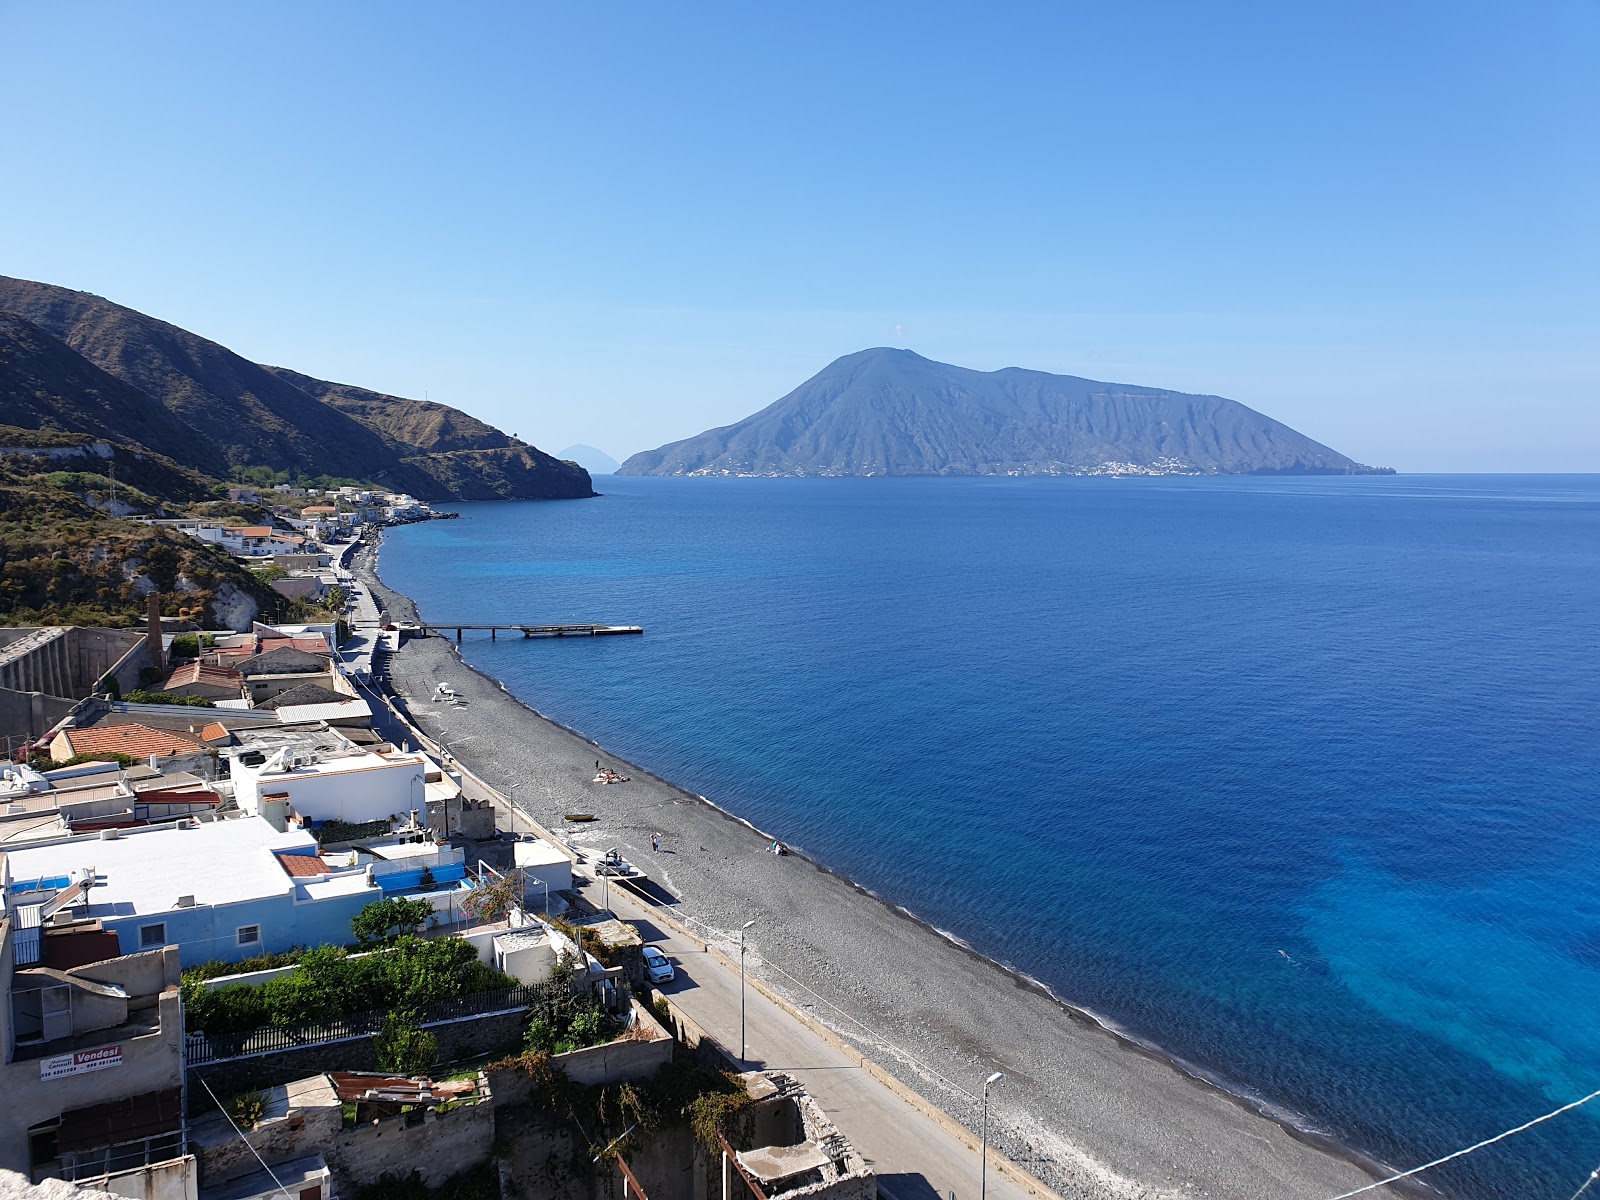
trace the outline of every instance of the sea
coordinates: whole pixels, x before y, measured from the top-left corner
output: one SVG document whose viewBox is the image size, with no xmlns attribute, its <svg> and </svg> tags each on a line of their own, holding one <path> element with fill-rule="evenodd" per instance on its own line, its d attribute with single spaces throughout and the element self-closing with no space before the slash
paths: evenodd
<svg viewBox="0 0 1600 1200">
<path fill-rule="evenodd" d="M 380 558 L 383 577 L 439 618 L 643 624 L 644 637 L 546 642 L 470 640 L 464 656 L 543 712 L 730 811 L 1234 1090 L 1397 1167 L 1410 1167 L 1504 1131 L 1600 1087 L 1600 476 L 1373 476 L 1369 477 L 825 479 L 597 478 L 598 500 L 461 504 L 461 518 L 391 530 Z M 1600 1160 L 1600 1099 L 1426 1175 L 1452 1197 L 1566 1200 Z"/>
</svg>

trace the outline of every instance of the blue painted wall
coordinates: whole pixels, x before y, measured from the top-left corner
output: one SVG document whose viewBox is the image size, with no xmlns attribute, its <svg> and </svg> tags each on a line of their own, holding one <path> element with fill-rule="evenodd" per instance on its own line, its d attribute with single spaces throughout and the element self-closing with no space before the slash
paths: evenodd
<svg viewBox="0 0 1600 1200">
<path fill-rule="evenodd" d="M 188 967 L 211 960 L 234 961 L 260 954 L 282 952 L 297 946 L 313 946 L 325 943 L 344 945 L 351 943 L 350 921 L 360 909 L 382 895 L 377 889 L 354 895 L 296 903 L 291 893 L 234 904 L 171 910 L 165 913 L 103 919 L 104 927 L 117 933 L 124 954 L 141 951 L 140 928 L 164 922 L 166 943 L 179 946 L 181 966 Z M 236 939 L 239 926 L 260 925 L 261 941 L 241 947 Z"/>
</svg>

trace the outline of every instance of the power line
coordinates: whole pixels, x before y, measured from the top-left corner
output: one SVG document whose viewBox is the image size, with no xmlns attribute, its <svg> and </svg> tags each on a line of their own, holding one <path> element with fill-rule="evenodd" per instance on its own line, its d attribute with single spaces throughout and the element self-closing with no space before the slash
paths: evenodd
<svg viewBox="0 0 1600 1200">
<path fill-rule="evenodd" d="M 1573 1195 L 1569 1200 L 1578 1200 L 1600 1176 L 1600 1166 L 1597 1166 L 1595 1169 Z"/>
<path fill-rule="evenodd" d="M 1516 1127 L 1422 1165 L 1335 1196 L 1329 1200 L 1344 1200 L 1402 1180 L 1494 1144 L 1583 1105 L 1600 1097 L 1600 1089 Z M 1573 1200 L 1589 1185 L 1587 1180 Z"/>
<path fill-rule="evenodd" d="M 240 1128 L 225 1105 L 224 1106 L 202 1074 L 196 1071 L 196 1076 L 221 1111 L 240 1139 L 257 1159 L 285 1200 L 292 1200 L 290 1194 Z"/>
</svg>

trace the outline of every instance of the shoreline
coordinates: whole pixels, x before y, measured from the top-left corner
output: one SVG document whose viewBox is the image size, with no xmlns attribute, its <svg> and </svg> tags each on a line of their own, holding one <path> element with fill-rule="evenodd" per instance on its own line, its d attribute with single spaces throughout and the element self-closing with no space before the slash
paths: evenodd
<svg viewBox="0 0 1600 1200">
<path fill-rule="evenodd" d="M 1393 1170 L 1268 1101 L 1063 998 L 1041 981 L 994 958 L 788 844 L 782 859 L 759 853 L 773 838 L 736 813 L 612 753 L 580 731 L 546 716 L 499 680 L 474 666 L 445 638 L 412 639 L 392 662 L 390 688 L 414 723 L 450 743 L 449 725 L 480 729 L 514 714 L 523 749 L 557 753 L 582 747 L 581 787 L 586 787 L 590 753 L 625 767 L 633 782 L 623 788 L 576 792 L 603 820 L 569 835 L 624 844 L 612 819 L 638 818 L 637 806 L 625 804 L 640 791 L 657 792 L 654 816 L 693 814 L 690 831 L 705 835 L 712 817 L 762 869 L 787 863 L 805 867 L 838 891 L 877 910 L 885 933 L 868 961 L 895 977 L 895 960 L 920 966 L 928 951 L 907 945 L 907 933 L 963 960 L 969 986 L 956 989 L 966 1020 L 908 1051 L 878 1031 L 906 1018 L 909 1000 L 845 977 L 843 1000 L 826 996 L 812 985 L 838 984 L 837 953 L 862 947 L 862 923 L 837 910 L 825 913 L 834 936 L 809 984 L 752 944 L 753 973 L 949 1118 L 976 1133 L 975 1113 L 956 1100 L 976 1101 L 975 1091 L 925 1063 L 971 1063 L 973 1084 L 992 1066 L 1029 1080 L 1028 1059 L 1044 1053 L 1038 1039 L 1054 1037 L 1096 1068 L 1086 1089 L 1080 1061 L 1069 1079 L 1051 1080 L 1064 1103 L 991 1104 L 991 1135 L 997 1148 L 1067 1198 L 1201 1195 L 1231 1197 L 1283 1196 L 1317 1200 L 1371 1183 Z M 740 922 L 715 914 L 729 899 L 662 882 L 665 868 L 649 877 L 673 901 L 664 911 L 719 932 Z M 416 603 L 381 580 L 377 545 L 353 554 L 351 571 L 400 619 L 416 619 Z M 431 689 L 404 685 L 404 677 L 440 681 L 442 668 L 474 679 L 468 706 L 435 712 L 417 701 Z M 530 790 L 512 796 L 514 803 L 555 829 L 563 829 L 552 781 L 542 782 L 550 810 L 538 812 L 535 778 L 524 777 Z M 503 791 L 507 777 L 523 774 L 475 748 L 451 751 Z M 1020 997 L 1049 1006 L 1050 1016 L 1032 1015 L 1037 1037 L 999 1011 Z M 1369 1194 L 1441 1197 L 1440 1191 L 1413 1179 Z M 1093 1137 L 1081 1120 L 1084 1110 L 1122 1114 Z M 734 886 L 741 917 L 770 896 Z M 795 985 L 833 1010 L 835 1017 L 793 993 Z M 453 733 L 456 746 L 482 735 Z M 656 863 L 629 846 L 632 861 Z M 1007 1031 L 1022 1044 L 1006 1053 Z M 904 969 L 895 981 L 903 985 L 915 972 Z M 932 980 L 914 979 L 921 993 Z M 1132 1070 L 1129 1057 L 1148 1066 Z"/>
</svg>

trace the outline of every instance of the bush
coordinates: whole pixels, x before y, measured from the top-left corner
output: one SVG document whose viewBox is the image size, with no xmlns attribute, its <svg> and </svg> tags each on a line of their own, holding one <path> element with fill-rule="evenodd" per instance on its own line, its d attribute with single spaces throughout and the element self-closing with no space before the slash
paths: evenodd
<svg viewBox="0 0 1600 1200">
<path fill-rule="evenodd" d="M 260 955 L 238 961 L 211 960 L 183 970 L 182 977 L 184 983 L 198 982 L 236 974 L 242 974 L 279 968 L 292 965 L 299 962 L 308 951 L 302 947 L 283 952 Z"/>
<path fill-rule="evenodd" d="M 529 1022 L 524 1036 L 525 1053 L 554 1055 L 608 1042 L 616 1036 L 619 1024 L 604 1011 L 592 993 L 575 991 L 573 985 L 576 967 L 568 962 L 557 967 L 550 978 L 531 989 Z"/>
<path fill-rule="evenodd" d="M 434 1035 L 421 1029 L 418 1014 L 408 1010 L 389 1012 L 385 1017 L 381 1031 L 373 1040 L 380 1069 L 404 1075 L 419 1074 L 429 1069 L 437 1059 L 437 1040 Z"/>
<path fill-rule="evenodd" d="M 336 820 L 328 820 L 315 829 L 314 833 L 319 845 L 358 841 L 362 839 L 377 837 L 390 831 L 393 823 L 386 819 L 363 823 L 348 823 Z"/>
<path fill-rule="evenodd" d="M 115 763 L 125 768 L 137 765 L 144 760 L 120 753 L 103 751 L 72 756 L 61 762 L 54 762 L 49 759 L 48 754 L 40 754 L 33 756 L 42 770 L 52 770 L 91 763 Z"/>
<path fill-rule="evenodd" d="M 183 986 L 187 1029 L 212 1034 L 242 1033 L 266 1026 L 285 1026 L 328 1021 L 345 1014 L 423 1007 L 434 1002 L 513 986 L 515 981 L 479 961 L 474 946 L 459 938 L 420 939 L 404 935 L 385 951 L 352 959 L 343 948 L 325 945 L 303 953 L 294 972 L 258 985 L 238 984 L 206 989 L 196 980 L 186 980 Z"/>
<path fill-rule="evenodd" d="M 265 1115 L 269 1097 L 265 1091 L 248 1091 L 240 1094 L 234 1098 L 230 1106 L 233 1119 L 241 1127 L 245 1129 L 253 1128 Z"/>
<path fill-rule="evenodd" d="M 214 645 L 214 639 L 208 635 L 203 636 L 199 634 L 191 633 L 176 635 L 170 644 L 168 654 L 170 660 L 181 658 L 197 658 L 203 647 L 208 648 Z"/>
<path fill-rule="evenodd" d="M 167 692 L 152 692 L 137 688 L 123 698 L 129 703 L 169 705 L 210 708 L 216 707 L 214 702 L 208 698 L 196 696 L 185 696 Z"/>
<path fill-rule="evenodd" d="M 397 898 L 386 898 L 367 905 L 351 920 L 351 932 L 360 946 L 367 947 L 391 944 L 401 936 L 412 933 L 433 915 L 434 909 L 428 901 Z"/>
</svg>

